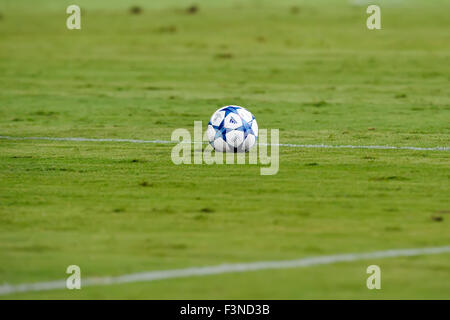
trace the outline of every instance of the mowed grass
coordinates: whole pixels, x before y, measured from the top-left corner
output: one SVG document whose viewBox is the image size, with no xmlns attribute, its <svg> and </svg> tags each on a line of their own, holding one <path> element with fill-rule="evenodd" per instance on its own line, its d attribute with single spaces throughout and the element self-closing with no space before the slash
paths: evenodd
<svg viewBox="0 0 450 320">
<path fill-rule="evenodd" d="M 449 3 L 436 1 L 435 5 L 418 1 L 382 6 L 383 31 L 368 31 L 365 26 L 365 7 L 337 1 L 302 2 L 284 1 L 236 1 L 224 4 L 217 1 L 197 1 L 197 13 L 188 13 L 189 1 L 118 2 L 79 1 L 83 10 L 82 31 L 68 31 L 65 26 L 65 2 L 45 1 L 33 12 L 30 1 L 0 3 L 0 135 L 105 138 L 156 139 L 169 140 L 173 129 L 183 127 L 192 131 L 193 121 L 201 120 L 205 123 L 218 107 L 232 103 L 248 107 L 257 118 L 260 128 L 280 128 L 280 142 L 433 147 L 449 146 L 450 128 L 450 37 L 448 21 Z M 449 151 L 364 150 L 280 148 L 280 172 L 274 176 L 260 176 L 260 165 L 174 165 L 170 158 L 172 145 L 82 142 L 18 141 L 0 140 L 0 281 L 14 284 L 62 279 L 69 264 L 80 265 L 83 277 L 114 275 L 135 272 L 239 262 L 287 259 L 341 253 L 450 245 Z M 291 270 L 264 271 L 104 287 L 87 287 L 78 292 L 63 291 L 17 294 L 0 298 L 312 298 L 450 298 L 450 254 L 434 256 L 363 261 Z M 377 263 L 382 269 L 382 290 L 374 292 L 366 289 L 366 267 Z M 130 15 L 129 8 L 139 4 L 142 13 Z"/>
</svg>

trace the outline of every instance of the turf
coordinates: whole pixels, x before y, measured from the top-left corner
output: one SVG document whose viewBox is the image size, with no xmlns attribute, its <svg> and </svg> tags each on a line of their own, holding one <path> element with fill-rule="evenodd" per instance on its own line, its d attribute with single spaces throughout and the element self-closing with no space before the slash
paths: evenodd
<svg viewBox="0 0 450 320">
<path fill-rule="evenodd" d="M 188 13 L 189 1 L 78 1 L 83 10 L 81 31 L 68 31 L 65 26 L 67 1 L 42 0 L 37 8 L 32 0 L 12 1 L 0 1 L 0 135 L 103 138 L 157 139 L 168 140 L 174 128 L 193 129 L 193 121 L 203 120 L 204 124 L 218 107 L 229 104 L 243 105 L 253 112 L 261 128 L 280 128 L 280 143 L 414 146 L 419 147 L 449 146 L 450 128 L 450 37 L 448 21 L 449 4 L 445 1 L 382 2 L 382 31 L 368 31 L 365 26 L 365 8 L 340 1 L 232 1 L 196 1 L 198 12 Z M 351 252 L 450 245 L 449 151 L 365 150 L 280 148 L 280 172 L 274 176 L 260 176 L 259 165 L 173 165 L 170 156 L 172 145 L 136 144 L 113 142 L 12 141 L 0 139 L 0 281 L 15 284 L 66 278 L 65 269 L 70 264 L 80 265 L 83 277 L 239 262 L 286 259 Z M 86 287 L 78 292 L 62 291 L 16 294 L 0 298 L 339 298 L 395 299 L 400 298 L 449 299 L 450 291 L 449 254 L 436 256 L 365 261 L 291 270 L 264 271 L 103 287 Z M 365 288 L 366 269 L 369 264 L 379 264 L 382 270 L 382 289 L 375 292 Z M 129 8 L 136 4 L 142 8 L 141 14 L 131 14 Z"/>
</svg>

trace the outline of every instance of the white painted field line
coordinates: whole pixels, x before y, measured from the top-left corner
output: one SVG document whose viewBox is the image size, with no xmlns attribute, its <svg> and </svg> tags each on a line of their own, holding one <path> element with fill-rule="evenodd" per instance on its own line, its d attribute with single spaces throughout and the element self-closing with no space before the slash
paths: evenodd
<svg viewBox="0 0 450 320">
<path fill-rule="evenodd" d="M 118 139 L 102 138 L 98 139 L 94 138 L 69 137 L 20 137 L 4 136 L 0 136 L 0 139 L 13 140 L 37 140 L 60 141 L 65 141 L 88 142 L 118 142 L 141 143 L 147 143 L 166 144 L 175 143 L 175 142 L 163 140 L 147 140 L 125 139 Z"/>
<path fill-rule="evenodd" d="M 293 260 L 271 261 L 266 261 L 246 263 L 226 264 L 221 265 L 157 271 L 153 271 L 130 274 L 112 277 L 102 277 L 82 279 L 82 288 L 87 286 L 108 285 L 153 281 L 166 279 L 181 278 L 222 274 L 272 269 L 300 268 L 320 265 L 324 265 L 342 262 L 349 262 L 361 260 L 389 258 L 450 253 L 450 246 L 445 246 L 441 247 L 437 247 L 406 249 L 397 249 L 365 253 L 354 253 L 312 257 Z M 66 288 L 66 280 L 58 280 L 54 281 L 12 285 L 5 284 L 0 286 L 0 295 L 37 291 L 45 291 Z"/>
<path fill-rule="evenodd" d="M 450 151 L 450 147 L 421 147 L 399 146 L 381 146 L 371 145 L 367 146 L 357 145 L 328 145 L 322 144 L 318 145 L 304 144 L 277 144 L 277 146 L 299 148 L 314 148 L 337 149 L 369 149 L 392 150 L 403 150 L 426 151 Z M 90 142 L 118 142 L 139 143 L 146 144 L 144 143 L 163 144 L 172 144 L 177 143 L 176 141 L 160 140 L 149 140 L 127 139 L 100 138 L 98 139 L 93 138 L 71 137 L 22 137 L 0 136 L 0 139 L 11 140 L 36 140 L 59 141 L 67 141 Z M 260 144 L 265 145 L 273 146 L 273 144 Z"/>
</svg>

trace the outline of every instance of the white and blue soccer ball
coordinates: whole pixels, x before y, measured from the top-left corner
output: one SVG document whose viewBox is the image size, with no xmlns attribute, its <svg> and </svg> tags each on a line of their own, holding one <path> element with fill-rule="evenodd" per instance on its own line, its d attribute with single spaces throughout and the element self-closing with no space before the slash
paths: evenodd
<svg viewBox="0 0 450 320">
<path fill-rule="evenodd" d="M 240 106 L 230 105 L 218 109 L 212 116 L 208 124 L 207 132 L 210 143 L 216 151 L 223 152 L 248 152 L 256 143 L 258 135 L 258 125 L 253 114 L 246 109 Z"/>
</svg>

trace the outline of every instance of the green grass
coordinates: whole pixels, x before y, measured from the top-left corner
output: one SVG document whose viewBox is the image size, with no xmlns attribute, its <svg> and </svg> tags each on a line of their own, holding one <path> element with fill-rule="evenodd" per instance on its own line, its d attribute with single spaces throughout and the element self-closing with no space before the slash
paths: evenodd
<svg viewBox="0 0 450 320">
<path fill-rule="evenodd" d="M 65 29 L 65 1 L 44 1 L 35 11 L 32 0 L 0 2 L 0 135 L 148 139 L 169 140 L 172 130 L 182 127 L 192 130 L 194 120 L 206 121 L 218 107 L 229 104 L 243 105 L 253 112 L 261 128 L 279 128 L 281 143 L 419 146 L 426 147 L 449 146 L 450 130 L 450 35 L 448 31 L 449 2 L 399 1 L 382 7 L 382 31 L 368 31 L 365 26 L 365 8 L 340 1 L 303 1 L 292 11 L 293 1 L 197 1 L 199 12 L 191 15 L 184 11 L 191 1 L 108 1 L 78 1 L 84 11 L 81 32 Z M 174 165 L 170 160 L 171 145 L 82 142 L 21 141 L 0 140 L 0 281 L 15 284 L 64 278 L 67 265 L 79 264 L 83 277 L 108 275 L 235 262 L 286 259 L 351 252 L 450 245 L 449 151 L 364 150 L 280 148 L 280 172 L 274 176 L 261 176 L 257 165 Z M 373 299 L 422 298 L 450 298 L 450 254 L 436 256 L 363 261 L 300 269 L 267 271 L 101 287 L 87 287 L 78 292 L 63 291 L 17 294 L 0 298 L 363 298 Z M 382 290 L 374 292 L 365 288 L 366 267 L 377 263 L 382 269 Z M 129 14 L 128 8 L 138 3 L 144 9 L 140 15 Z"/>
</svg>

